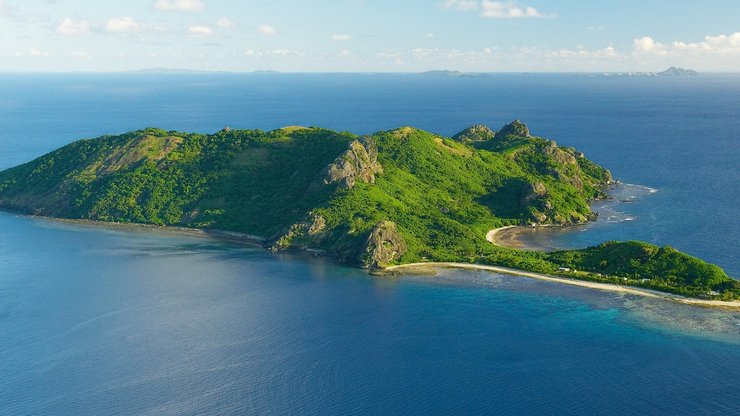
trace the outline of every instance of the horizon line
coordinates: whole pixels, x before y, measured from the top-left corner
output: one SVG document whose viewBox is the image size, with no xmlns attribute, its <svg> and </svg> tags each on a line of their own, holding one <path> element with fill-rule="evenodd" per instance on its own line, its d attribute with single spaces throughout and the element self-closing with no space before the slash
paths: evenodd
<svg viewBox="0 0 740 416">
<path fill-rule="evenodd" d="M 239 71 L 172 68 L 140 68 L 142 69 L 98 71 L 73 70 L 69 71 L 23 70 L 0 70 L 0 74 L 57 74 L 61 75 L 68 74 L 160 74 L 167 75 L 190 74 L 222 74 L 245 75 L 276 74 L 293 75 L 313 74 L 382 75 L 398 75 L 433 74 L 454 76 L 500 74 L 572 74 L 576 75 L 603 74 L 627 75 L 634 74 L 657 74 L 664 71 L 642 71 L 632 70 L 610 71 L 466 71 L 443 69 L 436 69 L 417 71 L 289 71 L 267 70 Z M 695 71 L 699 74 L 740 74 L 740 71 Z"/>
</svg>

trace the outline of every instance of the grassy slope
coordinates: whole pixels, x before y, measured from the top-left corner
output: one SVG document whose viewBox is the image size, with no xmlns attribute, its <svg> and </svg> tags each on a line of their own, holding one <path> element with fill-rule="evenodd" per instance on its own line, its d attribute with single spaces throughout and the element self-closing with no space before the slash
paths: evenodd
<svg viewBox="0 0 740 416">
<path fill-rule="evenodd" d="M 291 128 L 267 132 L 257 130 L 223 131 L 213 135 L 189 134 L 152 129 L 76 142 L 27 164 L 0 173 L 0 206 L 31 213 L 62 217 L 217 228 L 274 237 L 314 212 L 326 219 L 328 233 L 322 240 L 300 242 L 332 252 L 336 257 L 349 262 L 355 261 L 371 228 L 382 219 L 395 222 L 409 249 L 399 261 L 476 261 L 556 274 L 561 266 L 584 270 L 574 277 L 602 280 L 627 277 L 630 283 L 694 295 L 714 289 L 734 297 L 740 290 L 719 268 L 667 248 L 662 249 L 642 243 L 612 243 L 589 249 L 546 254 L 498 248 L 485 241 L 484 235 L 490 228 L 533 221 L 534 216 L 547 214 L 552 221 L 581 221 L 591 216 L 587 200 L 600 196 L 599 186 L 609 179 L 608 172 L 582 157 L 566 163 L 569 156 L 542 138 L 500 137 L 475 148 L 410 127 L 374 134 L 383 171 L 374 184 L 359 182 L 350 190 L 337 190 L 331 186 L 312 186 L 322 169 L 344 151 L 355 135 L 319 129 Z M 546 187 L 546 194 L 522 202 L 523 193 L 531 183 Z M 639 281 L 640 276 L 654 277 L 649 283 Z"/>
</svg>

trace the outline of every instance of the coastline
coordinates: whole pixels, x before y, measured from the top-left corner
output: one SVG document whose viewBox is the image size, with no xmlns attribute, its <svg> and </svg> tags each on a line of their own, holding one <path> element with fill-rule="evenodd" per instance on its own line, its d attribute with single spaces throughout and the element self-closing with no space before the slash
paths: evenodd
<svg viewBox="0 0 740 416">
<path fill-rule="evenodd" d="M 507 248 L 522 250 L 536 250 L 537 248 L 533 246 L 529 246 L 518 238 L 521 230 L 528 227 L 516 225 L 510 225 L 489 230 L 485 237 L 487 241 L 495 245 Z"/>
<path fill-rule="evenodd" d="M 242 233 L 216 229 L 203 229 L 186 227 L 162 225 L 134 223 L 111 222 L 83 219 L 70 219 L 33 215 L 4 210 L 4 212 L 15 214 L 34 219 L 42 219 L 53 223 L 57 223 L 95 228 L 102 228 L 112 230 L 117 230 L 131 232 L 141 232 L 166 233 L 174 235 L 179 235 L 191 237 L 208 238 L 229 243 L 264 248 L 265 238 L 258 236 Z"/>
<path fill-rule="evenodd" d="M 501 227 L 490 230 L 486 236 L 486 240 L 495 245 L 506 248 L 530 251 L 542 251 L 547 252 L 560 250 L 559 247 L 550 246 L 545 243 L 537 243 L 542 238 L 536 238 L 539 232 L 545 233 L 554 231 L 565 230 L 588 225 L 600 220 L 596 219 L 584 223 L 559 225 L 555 224 L 529 225 L 514 225 Z M 641 185 L 620 182 L 617 180 L 605 186 L 604 190 L 608 193 L 609 197 L 589 201 L 593 211 L 599 213 L 603 210 L 607 215 L 609 211 L 602 205 L 601 210 L 592 208 L 598 202 L 613 204 L 614 203 L 635 202 L 635 198 L 639 198 L 656 193 L 657 189 Z"/>
<path fill-rule="evenodd" d="M 420 262 L 389 266 L 378 270 L 380 276 L 406 269 L 415 269 L 417 274 L 434 275 L 434 268 L 454 268 L 487 271 L 531 278 L 535 279 L 605 291 L 624 293 L 645 297 L 659 298 L 689 305 L 717 308 L 734 311 L 740 311 L 740 301 L 726 301 L 690 298 L 660 291 L 606 283 L 593 282 L 498 266 L 469 263 L 447 262 Z M 192 237 L 207 238 L 229 243 L 259 248 L 264 248 L 267 238 L 243 233 L 214 229 L 201 229 L 185 227 L 135 223 L 125 223 L 111 222 L 83 219 L 68 219 L 25 214 L 2 209 L 1 211 L 33 219 L 40 219 L 55 223 L 132 232 L 161 232 Z M 486 239 L 495 245 L 496 236 L 501 230 L 521 228 L 521 226 L 507 226 L 491 230 L 487 233 Z M 308 254 L 317 254 L 311 250 L 300 250 Z"/>
<path fill-rule="evenodd" d="M 658 299 L 662 299 L 688 305 L 717 308 L 734 311 L 740 311 L 740 301 L 724 301 L 689 298 L 665 292 L 606 283 L 591 282 L 583 280 L 579 280 L 510 268 L 470 263 L 440 262 L 428 262 L 424 263 L 411 263 L 386 267 L 383 271 L 390 272 L 419 268 L 423 270 L 433 268 L 453 268 L 473 270 L 479 270 L 531 278 L 540 280 L 605 291 L 622 293 Z"/>
</svg>

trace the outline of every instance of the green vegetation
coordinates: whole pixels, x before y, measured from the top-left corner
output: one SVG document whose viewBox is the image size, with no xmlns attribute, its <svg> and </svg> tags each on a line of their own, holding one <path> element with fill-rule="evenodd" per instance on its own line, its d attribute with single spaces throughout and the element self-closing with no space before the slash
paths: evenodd
<svg viewBox="0 0 740 416">
<path fill-rule="evenodd" d="M 719 268 L 667 247 L 659 248 L 641 242 L 607 243 L 586 249 L 548 253 L 526 252 L 494 246 L 485 240 L 486 231 L 499 226 L 521 224 L 575 224 L 595 219 L 588 201 L 606 196 L 602 190 L 611 180 L 611 174 L 573 149 L 560 147 L 553 141 L 531 136 L 525 125 L 516 120 L 495 133 L 480 125 L 453 140 L 409 127 L 377 133 L 365 138 L 318 128 L 291 127 L 272 131 L 225 129 L 211 136 L 150 129 L 78 141 L 28 163 L 0 173 L 0 207 L 36 215 L 220 229 L 264 236 L 273 250 L 294 248 L 323 250 L 343 262 L 373 267 L 426 260 L 480 262 L 598 281 L 635 285 L 695 296 L 716 292 L 715 298 L 740 298 L 740 286 Z"/>
</svg>

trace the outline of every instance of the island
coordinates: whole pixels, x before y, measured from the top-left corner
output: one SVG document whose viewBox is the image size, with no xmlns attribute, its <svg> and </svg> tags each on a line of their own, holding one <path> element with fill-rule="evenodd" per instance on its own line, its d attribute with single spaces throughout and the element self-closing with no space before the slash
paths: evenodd
<svg viewBox="0 0 740 416">
<path fill-rule="evenodd" d="M 602 73 L 601 76 L 636 77 L 694 77 L 699 75 L 695 70 L 690 69 L 686 69 L 679 67 L 672 66 L 666 70 L 659 72 L 626 72 L 606 73 Z"/>
<path fill-rule="evenodd" d="M 241 236 L 272 251 L 299 250 L 328 255 L 340 262 L 368 269 L 376 273 L 391 273 L 406 264 L 463 264 L 502 268 L 595 283 L 644 288 L 713 301 L 740 299 L 740 283 L 717 266 L 673 249 L 636 241 L 611 241 L 585 249 L 548 252 L 520 250 L 493 244 L 487 236 L 492 230 L 515 225 L 575 225 L 596 219 L 589 202 L 609 197 L 604 188 L 613 182 L 612 173 L 586 158 L 583 152 L 534 135 L 518 119 L 495 131 L 484 125 L 474 125 L 449 138 L 408 126 L 364 136 L 313 127 L 292 126 L 270 131 L 224 129 L 213 134 L 186 133 L 149 128 L 119 135 L 79 140 L 28 163 L 0 172 L 0 208 L 38 216 L 94 221 L 183 227 L 235 238 Z"/>
</svg>

